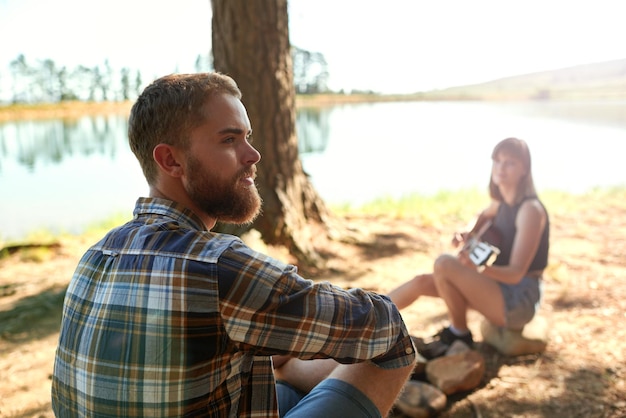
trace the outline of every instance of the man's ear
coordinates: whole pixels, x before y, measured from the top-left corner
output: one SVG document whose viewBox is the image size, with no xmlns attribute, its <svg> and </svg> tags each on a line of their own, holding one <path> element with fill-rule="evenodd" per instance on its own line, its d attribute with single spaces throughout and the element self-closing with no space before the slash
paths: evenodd
<svg viewBox="0 0 626 418">
<path fill-rule="evenodd" d="M 162 143 L 155 146 L 153 153 L 153 157 L 155 161 L 162 171 L 169 175 L 173 177 L 180 177 L 183 173 L 183 168 L 179 162 L 175 150 L 172 146 L 167 144 Z"/>
</svg>

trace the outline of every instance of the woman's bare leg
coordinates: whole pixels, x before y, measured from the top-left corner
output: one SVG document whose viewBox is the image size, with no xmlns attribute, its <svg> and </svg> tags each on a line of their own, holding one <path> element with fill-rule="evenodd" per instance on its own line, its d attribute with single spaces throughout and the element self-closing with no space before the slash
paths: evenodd
<svg viewBox="0 0 626 418">
<path fill-rule="evenodd" d="M 435 286 L 433 274 L 420 274 L 398 286 L 389 292 L 388 295 L 390 298 L 399 309 L 403 309 L 410 305 L 421 296 L 427 296 L 438 297 L 439 295 Z"/>
<path fill-rule="evenodd" d="M 471 308 L 479 312 L 495 325 L 500 326 L 505 325 L 505 309 L 503 295 L 497 282 L 463 265 L 454 255 L 442 255 L 436 260 L 434 270 L 434 282 L 440 296 L 446 303 L 451 324 L 458 330 L 467 330 L 467 309 Z"/>
</svg>

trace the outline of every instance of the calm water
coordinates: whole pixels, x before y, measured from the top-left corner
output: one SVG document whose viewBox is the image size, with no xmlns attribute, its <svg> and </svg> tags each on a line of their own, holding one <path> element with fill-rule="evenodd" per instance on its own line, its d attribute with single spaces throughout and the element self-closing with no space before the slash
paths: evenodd
<svg viewBox="0 0 626 418">
<path fill-rule="evenodd" d="M 626 185 L 626 102 L 570 103 L 545 103 L 399 102 L 335 106 L 331 108 L 299 111 L 297 124 L 303 166 L 321 196 L 331 204 L 348 203 L 356 205 L 383 196 L 398 197 L 415 193 L 430 194 L 442 190 L 456 190 L 464 188 L 485 188 L 488 181 L 491 149 L 501 138 L 515 136 L 525 139 L 531 148 L 537 188 L 581 192 L 596 186 Z M 87 117 L 71 122 L 61 120 L 12 122 L 0 124 L 0 239 L 21 239 L 29 232 L 43 228 L 54 231 L 80 232 L 86 226 L 115 214 L 129 216 L 137 196 L 146 194 L 147 188 L 140 169 L 126 142 L 126 118 L 117 116 Z"/>
</svg>

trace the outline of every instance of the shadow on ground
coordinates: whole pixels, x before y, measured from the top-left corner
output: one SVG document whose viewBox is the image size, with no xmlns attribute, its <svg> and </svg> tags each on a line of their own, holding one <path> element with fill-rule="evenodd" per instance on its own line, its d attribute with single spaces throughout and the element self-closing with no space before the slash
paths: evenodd
<svg viewBox="0 0 626 418">
<path fill-rule="evenodd" d="M 430 244 L 425 240 L 406 233 L 374 233 L 344 237 L 345 241 L 330 243 L 327 247 L 319 248 L 318 252 L 322 259 L 327 261 L 330 267 L 312 267 L 304 265 L 299 265 L 299 269 L 304 276 L 313 280 L 322 276 L 337 275 L 347 282 L 356 281 L 362 278 L 363 271 L 350 262 L 343 262 L 341 257 L 353 257 L 357 259 L 365 259 L 371 261 L 382 260 L 394 257 L 401 257 L 406 254 L 417 254 L 425 252 Z M 346 251 L 347 247 L 351 249 Z"/>
<path fill-rule="evenodd" d="M 8 342 L 21 344 L 40 339 L 54 333 L 58 332 L 60 324 L 62 311 L 63 301 L 67 287 L 52 287 L 38 294 L 22 298 L 12 305 L 8 310 L 0 311 L 0 338 Z"/>
</svg>

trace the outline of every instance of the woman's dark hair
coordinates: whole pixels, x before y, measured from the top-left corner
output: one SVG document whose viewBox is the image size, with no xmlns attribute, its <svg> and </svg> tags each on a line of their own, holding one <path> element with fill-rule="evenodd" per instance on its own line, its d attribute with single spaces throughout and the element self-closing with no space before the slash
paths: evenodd
<svg viewBox="0 0 626 418">
<path fill-rule="evenodd" d="M 492 153 L 492 161 L 500 154 L 504 153 L 514 158 L 518 159 L 526 170 L 526 175 L 520 179 L 517 189 L 515 202 L 519 202 L 526 197 L 536 197 L 537 195 L 533 179 L 531 165 L 531 158 L 528 146 L 524 140 L 513 138 L 506 138 L 498 143 L 495 147 Z M 490 197 L 501 202 L 503 198 L 497 185 L 493 181 L 490 175 L 489 189 Z"/>
</svg>

